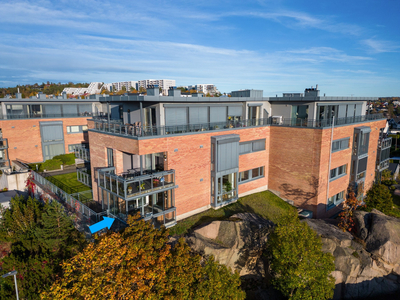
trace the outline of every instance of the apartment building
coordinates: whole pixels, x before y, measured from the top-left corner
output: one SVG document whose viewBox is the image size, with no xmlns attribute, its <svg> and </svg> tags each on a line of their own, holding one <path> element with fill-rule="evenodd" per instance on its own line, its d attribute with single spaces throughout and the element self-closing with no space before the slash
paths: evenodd
<svg viewBox="0 0 400 300">
<path fill-rule="evenodd" d="M 136 90 L 138 90 L 138 81 L 126 81 L 122 82 L 117 82 L 111 83 L 113 92 L 117 92 L 123 90 L 124 87 L 125 89 L 125 91 L 130 92 L 132 87 L 133 88 Z"/>
<path fill-rule="evenodd" d="M 102 82 L 91 82 L 87 88 L 75 88 L 67 87 L 69 88 L 64 88 L 63 92 L 75 96 L 79 96 L 89 94 L 87 95 L 95 94 L 99 94 L 101 91 L 103 84 Z"/>
<path fill-rule="evenodd" d="M 214 84 L 198 84 L 194 85 L 189 85 L 188 88 L 190 90 L 194 89 L 195 90 L 198 92 L 204 93 L 205 94 L 214 95 L 219 92 Z"/>
<path fill-rule="evenodd" d="M 1 103 L 0 118 L 1 139 L 0 140 L 0 167 L 5 169 L 10 167 L 10 161 L 17 159 L 31 163 L 44 161 L 53 157 L 56 155 L 73 152 L 75 148 L 84 144 L 88 144 L 87 119 L 102 114 L 103 107 L 107 107 L 98 101 L 100 95 L 92 95 L 84 99 L 68 99 L 66 93 L 61 96 L 50 98 L 40 92 L 37 97 L 24 98 L 18 93 L 15 98 L 4 98 L 0 99 Z M 118 111 L 112 114 L 118 114 Z"/>
<path fill-rule="evenodd" d="M 384 136 L 383 131 L 386 121 L 381 114 L 366 115 L 367 101 L 377 99 L 365 97 L 321 97 L 317 88 L 306 89 L 304 93 L 285 94 L 281 97 L 263 97 L 262 90 L 249 90 L 233 91 L 230 97 L 213 98 L 194 93 L 192 98 L 182 98 L 178 89 L 170 88 L 167 96 L 159 96 L 158 86 L 150 86 L 145 96 L 135 95 L 100 97 L 99 101 L 108 111 L 106 117 L 94 117 L 88 121 L 89 149 L 84 157 L 89 157 L 92 177 L 93 197 L 110 215 L 125 221 L 128 215 L 139 211 L 144 219 L 152 221 L 156 226 L 173 226 L 177 221 L 210 208 L 216 209 L 233 202 L 242 196 L 266 190 L 273 192 L 316 218 L 331 217 L 337 213 L 350 185 L 356 188 L 358 197 L 362 197 L 374 182 L 375 176 L 388 167 L 391 139 Z"/>
<path fill-rule="evenodd" d="M 147 88 L 149 86 L 156 85 L 160 87 L 163 95 L 167 95 L 168 94 L 168 90 L 171 86 L 172 87 L 176 86 L 176 82 L 175 80 L 165 79 L 149 79 L 145 80 L 139 80 L 138 83 L 138 88 L 143 87 L 143 88 Z"/>
</svg>

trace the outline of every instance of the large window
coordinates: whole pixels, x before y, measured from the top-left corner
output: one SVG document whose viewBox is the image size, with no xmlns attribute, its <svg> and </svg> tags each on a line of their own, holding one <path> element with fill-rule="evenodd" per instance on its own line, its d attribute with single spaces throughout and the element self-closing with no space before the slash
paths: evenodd
<svg viewBox="0 0 400 300">
<path fill-rule="evenodd" d="M 343 176 L 346 175 L 347 169 L 347 164 L 346 164 L 331 170 L 330 173 L 330 180 L 333 180 Z"/>
<path fill-rule="evenodd" d="M 344 200 L 345 192 L 346 191 L 343 191 L 339 193 L 329 198 L 328 197 L 327 206 L 327 210 L 328 210 L 334 207 L 339 204 Z"/>
<path fill-rule="evenodd" d="M 69 134 L 78 133 L 82 133 L 87 131 L 88 130 L 88 126 L 86 125 L 76 125 L 72 126 L 67 126 L 67 133 Z"/>
<path fill-rule="evenodd" d="M 247 142 L 243 142 L 239 143 L 239 155 L 244 154 L 260 151 L 265 150 L 265 139 L 263 139 L 259 140 L 251 141 Z"/>
<path fill-rule="evenodd" d="M 332 152 L 336 152 L 341 150 L 348 149 L 349 147 L 349 143 L 350 137 L 342 139 L 336 140 L 335 139 L 332 143 Z"/>
<path fill-rule="evenodd" d="M 239 184 L 264 177 L 264 166 L 260 167 L 249 170 L 244 171 L 239 173 Z"/>
</svg>

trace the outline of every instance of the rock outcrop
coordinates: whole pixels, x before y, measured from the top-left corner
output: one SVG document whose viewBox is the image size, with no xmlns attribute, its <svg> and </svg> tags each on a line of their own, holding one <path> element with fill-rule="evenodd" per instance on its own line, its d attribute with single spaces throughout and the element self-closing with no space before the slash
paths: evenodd
<svg viewBox="0 0 400 300">
<path fill-rule="evenodd" d="M 332 274 L 336 281 L 336 286 L 334 299 L 380 299 L 384 296 L 384 300 L 400 299 L 396 294 L 400 295 L 400 219 L 389 217 L 378 211 L 374 210 L 370 213 L 357 211 L 355 214 L 356 226 L 355 236 L 341 230 L 337 226 L 332 220 L 318 220 L 308 219 L 304 221 L 321 236 L 323 244 L 322 251 L 332 253 L 335 258 L 335 270 Z M 225 221 L 215 221 L 194 230 L 192 234 L 186 238 L 192 249 L 204 255 L 213 255 L 217 261 L 229 267 L 233 270 L 237 270 L 245 283 L 246 291 L 249 299 L 278 299 L 280 295 L 265 285 L 267 274 L 262 252 L 269 233 L 274 224 L 253 214 L 238 214 Z"/>
<path fill-rule="evenodd" d="M 323 220 L 307 220 L 306 222 L 321 236 L 323 244 L 323 251 L 332 253 L 335 257 L 335 265 L 336 269 L 332 274 L 336 280 L 335 299 L 365 299 L 369 297 L 378 297 L 387 294 L 390 300 L 390 295 L 400 291 L 400 219 L 389 217 L 378 211 L 375 210 L 370 213 L 358 211 L 355 213 L 356 227 L 355 238 L 349 233 L 341 231 L 338 227 Z"/>
</svg>

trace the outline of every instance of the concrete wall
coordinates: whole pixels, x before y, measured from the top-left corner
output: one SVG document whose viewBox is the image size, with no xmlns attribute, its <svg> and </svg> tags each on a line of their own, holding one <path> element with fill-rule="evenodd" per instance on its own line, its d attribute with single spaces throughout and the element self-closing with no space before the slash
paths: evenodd
<svg viewBox="0 0 400 300">
<path fill-rule="evenodd" d="M 4 173 L 1 175 L 0 182 L 0 189 L 2 189 L 6 188 L 9 190 L 13 190 L 24 191 L 26 187 L 26 181 L 29 175 L 29 171 L 25 173 L 21 173 L 11 174 L 9 175 Z"/>
</svg>

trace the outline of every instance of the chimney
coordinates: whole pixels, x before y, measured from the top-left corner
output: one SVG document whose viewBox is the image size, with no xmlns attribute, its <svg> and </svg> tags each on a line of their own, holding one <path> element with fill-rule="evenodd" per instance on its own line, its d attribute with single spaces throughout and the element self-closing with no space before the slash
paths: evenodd
<svg viewBox="0 0 400 300">
<path fill-rule="evenodd" d="M 316 84 L 316 90 L 318 90 L 318 84 Z"/>
<path fill-rule="evenodd" d="M 181 96 L 181 90 L 176 88 L 176 86 L 171 86 L 170 88 L 169 86 L 168 95 L 168 96 L 179 97 Z"/>
<path fill-rule="evenodd" d="M 147 95 L 150 96 L 159 96 L 159 86 L 157 85 L 148 85 L 147 88 Z"/>
</svg>

